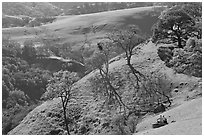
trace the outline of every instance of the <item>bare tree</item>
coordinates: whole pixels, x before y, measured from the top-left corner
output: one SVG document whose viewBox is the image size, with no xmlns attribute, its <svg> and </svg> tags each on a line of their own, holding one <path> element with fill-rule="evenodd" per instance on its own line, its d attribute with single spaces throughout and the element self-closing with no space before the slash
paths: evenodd
<svg viewBox="0 0 204 137">
<path fill-rule="evenodd" d="M 169 103 L 168 107 L 171 106 L 171 101 L 172 103 L 171 96 L 171 83 L 169 79 L 168 79 L 166 75 L 161 73 L 156 72 L 151 74 L 146 75 L 146 79 L 142 84 L 142 89 L 144 102 L 146 102 L 149 106 L 149 104 L 154 105 L 154 103 L 158 103 L 157 104 L 164 102 L 168 102 Z"/>
<path fill-rule="evenodd" d="M 99 50 L 94 53 L 93 57 L 89 61 L 91 65 L 94 69 L 98 69 L 99 71 L 100 76 L 102 77 L 102 81 L 103 81 L 106 94 L 109 98 L 109 99 L 113 99 L 117 100 L 120 106 L 120 111 L 123 106 L 125 112 L 125 110 L 126 106 L 122 100 L 122 98 L 118 93 L 114 86 L 112 85 L 110 76 L 109 67 L 109 61 L 113 55 L 113 47 L 111 42 L 109 42 L 105 41 L 107 42 L 102 42 L 98 43 L 98 46 Z"/>
<path fill-rule="evenodd" d="M 114 43 L 116 47 L 121 48 L 125 53 L 127 64 L 129 67 L 133 75 L 136 77 L 137 81 L 137 85 L 139 88 L 139 83 L 138 83 L 140 80 L 138 76 L 144 76 L 144 75 L 134 68 L 134 67 L 131 63 L 131 59 L 134 53 L 134 50 L 139 51 L 140 47 L 139 44 L 140 44 L 145 41 L 143 37 L 139 35 L 139 29 L 137 27 L 133 26 L 132 26 L 125 29 L 117 30 L 112 33 L 108 35 L 109 40 L 110 40 Z"/>
<path fill-rule="evenodd" d="M 72 92 L 73 85 L 79 78 L 76 73 L 71 73 L 68 71 L 60 71 L 55 73 L 52 79 L 49 82 L 47 89 L 47 98 L 60 97 L 62 102 L 63 113 L 64 117 L 64 121 L 68 136 L 69 134 L 70 136 L 69 125 L 67 115 L 67 110 L 68 104 L 73 98 L 74 100 L 74 94 Z"/>
</svg>

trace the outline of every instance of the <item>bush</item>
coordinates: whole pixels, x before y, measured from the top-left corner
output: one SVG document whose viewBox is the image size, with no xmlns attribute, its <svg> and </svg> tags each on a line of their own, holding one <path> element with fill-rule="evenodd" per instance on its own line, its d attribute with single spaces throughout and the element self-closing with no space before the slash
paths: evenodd
<svg viewBox="0 0 204 137">
<path fill-rule="evenodd" d="M 9 93 L 9 97 L 16 103 L 22 106 L 24 106 L 26 104 L 27 100 L 24 92 L 19 90 L 14 90 L 16 91 L 12 91 Z"/>
<path fill-rule="evenodd" d="M 159 46 L 158 51 L 157 53 L 161 60 L 165 62 L 169 62 L 172 58 L 173 54 L 172 50 L 167 47 L 160 47 Z"/>
<path fill-rule="evenodd" d="M 126 118 L 124 115 L 118 115 L 114 117 L 112 121 L 113 129 L 115 132 L 115 134 L 122 135 L 132 134 L 136 132 L 136 128 L 140 118 L 139 117 L 134 115 L 135 114 L 132 114 Z"/>
<path fill-rule="evenodd" d="M 181 73 L 192 76 L 198 77 L 202 77 L 202 44 L 201 40 L 197 39 L 190 38 L 187 42 L 185 47 L 183 48 L 185 49 L 178 49 L 174 50 L 174 54 L 172 59 L 169 63 L 168 66 L 173 68 L 177 73 Z"/>
<path fill-rule="evenodd" d="M 139 117 L 134 115 L 130 115 L 127 121 L 127 125 L 129 129 L 129 130 L 132 134 L 136 132 L 137 125 L 139 122 Z"/>
<path fill-rule="evenodd" d="M 141 91 L 142 89 L 142 94 L 140 95 L 141 99 L 140 103 L 143 105 L 140 107 L 146 111 L 152 111 L 154 104 L 158 104 L 162 102 L 168 102 L 170 107 L 171 103 L 171 85 L 172 87 L 171 82 L 167 77 L 165 74 L 161 73 L 150 73 L 146 75 L 146 80 L 142 82 Z"/>
<path fill-rule="evenodd" d="M 125 117 L 122 115 L 117 115 L 117 116 L 113 118 L 112 123 L 115 133 L 119 135 L 126 135 L 128 131 L 127 132 L 125 128 L 127 124 L 126 123 Z"/>
<path fill-rule="evenodd" d="M 2 112 L 2 134 L 5 135 L 14 128 L 18 125 L 20 124 L 20 123 L 27 114 L 34 109 L 37 105 L 28 106 L 24 107 L 22 107 L 18 105 L 15 106 L 15 107 L 5 110 Z"/>
</svg>

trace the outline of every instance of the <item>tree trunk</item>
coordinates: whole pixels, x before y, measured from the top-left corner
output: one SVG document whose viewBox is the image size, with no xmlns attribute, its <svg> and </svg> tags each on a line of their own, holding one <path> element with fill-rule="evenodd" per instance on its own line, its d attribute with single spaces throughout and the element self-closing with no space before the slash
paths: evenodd
<svg viewBox="0 0 204 137">
<path fill-rule="evenodd" d="M 67 132 L 68 135 L 70 135 L 69 129 L 67 121 L 66 112 L 66 100 L 63 100 L 63 97 L 61 97 L 62 104 L 63 110 L 64 120 Z"/>
<path fill-rule="evenodd" d="M 170 97 L 166 95 L 165 94 L 160 92 L 156 90 L 154 90 L 155 92 L 160 94 L 167 98 L 167 100 L 169 103 L 168 107 L 170 107 L 172 103 L 171 102 Z"/>
<path fill-rule="evenodd" d="M 178 46 L 179 48 L 183 48 L 181 41 L 182 43 L 182 41 L 180 36 L 176 36 L 178 37 Z"/>
<path fill-rule="evenodd" d="M 64 118 L 65 126 L 66 126 L 67 134 L 70 135 L 69 129 L 67 121 L 66 112 L 66 107 L 63 107 Z"/>
<path fill-rule="evenodd" d="M 138 76 L 137 73 L 140 75 L 142 75 L 137 71 L 136 71 L 134 67 L 133 67 L 131 63 L 130 65 L 130 60 L 127 60 L 127 63 L 129 64 L 127 64 L 129 67 L 133 75 L 134 75 L 137 80 L 136 79 L 137 87 L 138 89 L 139 85 L 139 81 L 140 81 Z"/>
</svg>

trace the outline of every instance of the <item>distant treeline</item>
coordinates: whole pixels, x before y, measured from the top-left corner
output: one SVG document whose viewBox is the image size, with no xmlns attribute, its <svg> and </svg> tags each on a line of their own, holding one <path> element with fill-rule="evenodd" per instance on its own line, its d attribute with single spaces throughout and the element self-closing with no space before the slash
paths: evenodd
<svg viewBox="0 0 204 137">
<path fill-rule="evenodd" d="M 27 27 L 31 27 L 40 26 L 47 23 L 51 23 L 57 18 L 53 17 L 38 17 L 34 18 L 26 16 L 27 17 L 22 17 L 8 16 L 4 16 L 2 19 L 2 28 L 17 27 L 22 27 L 26 26 Z"/>
</svg>

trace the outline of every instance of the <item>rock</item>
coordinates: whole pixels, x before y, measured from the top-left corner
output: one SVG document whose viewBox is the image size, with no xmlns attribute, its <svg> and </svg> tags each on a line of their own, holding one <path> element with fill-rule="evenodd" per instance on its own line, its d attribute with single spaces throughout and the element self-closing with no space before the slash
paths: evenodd
<svg viewBox="0 0 204 137">
<path fill-rule="evenodd" d="M 173 120 L 170 122 L 173 123 L 177 121 Z"/>
<path fill-rule="evenodd" d="M 164 112 L 165 110 L 165 106 L 162 104 L 161 104 L 154 109 L 154 113 Z"/>
<path fill-rule="evenodd" d="M 50 131 L 50 135 L 59 135 L 61 131 L 64 131 L 61 129 L 55 129 Z"/>
<path fill-rule="evenodd" d="M 177 92 L 179 91 L 178 88 L 176 88 L 172 91 Z"/>
<path fill-rule="evenodd" d="M 183 86 L 185 84 L 182 82 L 181 81 L 180 86 Z"/>
</svg>

